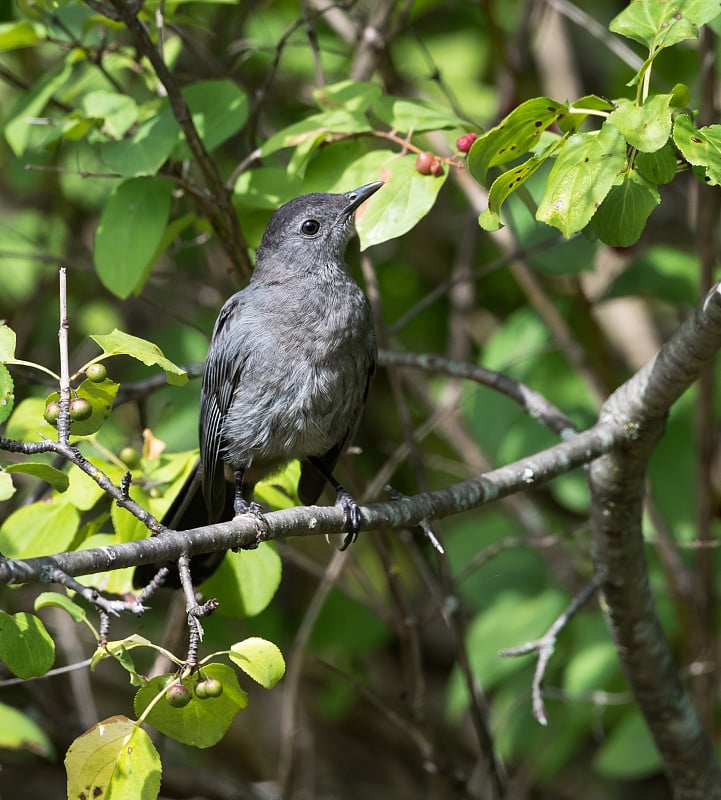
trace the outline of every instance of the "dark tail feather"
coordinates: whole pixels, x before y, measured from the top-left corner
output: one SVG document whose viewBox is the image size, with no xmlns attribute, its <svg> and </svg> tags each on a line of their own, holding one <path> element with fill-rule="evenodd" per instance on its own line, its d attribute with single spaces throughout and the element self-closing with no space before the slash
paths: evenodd
<svg viewBox="0 0 721 800">
<path fill-rule="evenodd" d="M 161 521 L 167 527 L 172 530 L 187 530 L 204 526 L 209 524 L 208 514 L 202 494 L 199 470 L 199 462 L 197 462 L 175 499 Z M 180 588 L 180 583 L 177 565 L 173 562 L 141 565 L 135 568 L 133 584 L 137 589 L 147 585 L 162 566 L 167 566 L 170 571 L 163 586 L 171 588 Z M 225 551 L 197 555 L 191 558 L 191 574 L 195 585 L 200 584 L 214 573 L 225 556 Z M 221 520 L 229 520 L 233 518 L 233 488 L 227 484 L 226 501 Z"/>
</svg>

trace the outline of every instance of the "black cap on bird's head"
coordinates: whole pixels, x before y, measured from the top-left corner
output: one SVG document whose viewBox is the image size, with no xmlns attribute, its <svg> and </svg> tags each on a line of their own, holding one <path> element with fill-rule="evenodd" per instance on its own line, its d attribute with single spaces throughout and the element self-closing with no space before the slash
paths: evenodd
<svg viewBox="0 0 721 800">
<path fill-rule="evenodd" d="M 309 268 L 320 263 L 342 262 L 346 246 L 354 231 L 354 213 L 361 204 L 385 184 L 378 180 L 343 194 L 313 193 L 300 196 L 281 206 L 270 218 L 258 250 L 256 272 L 261 265 L 265 273 L 269 267 L 277 271 L 279 259 L 283 259 L 288 267 Z"/>
</svg>

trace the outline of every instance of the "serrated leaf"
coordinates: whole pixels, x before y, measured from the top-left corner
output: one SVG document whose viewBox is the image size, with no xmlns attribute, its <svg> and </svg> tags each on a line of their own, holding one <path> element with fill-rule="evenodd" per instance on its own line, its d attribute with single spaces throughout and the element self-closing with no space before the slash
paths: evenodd
<svg viewBox="0 0 721 800">
<path fill-rule="evenodd" d="M 280 583 L 282 567 L 280 559 L 273 545 L 265 542 L 259 545 L 257 549 L 228 554 L 214 574 L 201 585 L 204 596 L 219 598 L 220 606 L 217 613 L 225 616 L 240 617 L 254 616 L 266 608 L 276 593 Z"/>
<path fill-rule="evenodd" d="M 202 673 L 196 673 L 183 683 L 190 691 L 191 699 L 188 705 L 182 708 L 172 707 L 164 697 L 156 703 L 144 719 L 147 723 L 174 740 L 199 748 L 211 747 L 222 739 L 236 715 L 247 706 L 247 695 L 240 687 L 234 670 L 223 664 L 211 664 L 202 668 Z M 159 693 L 163 693 L 173 675 L 161 675 L 152 679 L 135 694 L 134 705 L 136 712 L 140 717 Z M 223 687 L 223 693 L 218 698 L 198 699 L 194 693 L 199 679 L 212 678 L 219 681 Z"/>
<path fill-rule="evenodd" d="M 23 679 L 44 675 L 51 668 L 55 658 L 55 648 L 54 643 L 42 622 L 36 615 L 23 612 L 11 615 L 0 610 L 0 658 L 13 674 Z"/>
<path fill-rule="evenodd" d="M 101 797 L 105 800 L 123 800 L 130 797 L 139 800 L 155 800 L 159 794 L 161 777 L 161 765 L 159 756 L 148 734 L 136 723 L 123 716 L 116 716 L 104 720 L 76 739 L 69 748 L 65 758 L 65 765 L 67 776 L 67 797 L 72 798 L 85 798 Z"/>
<path fill-rule="evenodd" d="M 4 324 L 0 324 L 0 363 L 15 358 L 16 339 L 16 335 L 12 328 L 3 323 Z"/>
<path fill-rule="evenodd" d="M 50 759 L 55 758 L 55 752 L 51 741 L 38 724 L 25 714 L 7 705 L 0 703 L 0 748 L 6 750 L 25 751 L 34 755 Z"/>
<path fill-rule="evenodd" d="M 721 13 L 721 8 L 716 0 L 633 0 L 624 10 L 613 19 L 609 25 L 611 31 L 645 45 L 651 53 L 670 46 L 684 40 L 698 38 L 698 30 L 699 26 L 711 21 Z"/>
<path fill-rule="evenodd" d="M 637 153 L 634 164 L 640 174 L 652 183 L 659 185 L 671 182 L 674 178 L 676 174 L 676 154 L 673 145 L 669 142 L 660 149 L 653 153 Z"/>
<path fill-rule="evenodd" d="M 562 145 L 562 140 L 557 140 L 540 152 L 521 164 L 505 172 L 494 180 L 488 195 L 488 207 L 479 217 L 479 223 L 482 228 L 489 231 L 498 230 L 501 226 L 500 212 L 503 203 L 509 196 L 523 185 L 550 156 Z"/>
<path fill-rule="evenodd" d="M 168 220 L 171 200 L 172 180 L 161 178 L 131 178 L 117 185 L 103 211 L 95 234 L 94 247 L 94 259 L 99 278 L 106 288 L 122 299 L 141 288 L 156 254 Z"/>
<path fill-rule="evenodd" d="M 546 189 L 536 214 L 536 219 L 559 229 L 568 238 L 586 226 L 625 166 L 626 146 L 624 138 L 614 126 L 605 123 L 598 133 L 576 133 L 567 140 L 548 177 Z"/>
<path fill-rule="evenodd" d="M 490 167 L 500 165 L 519 158 L 532 149 L 539 139 L 542 132 L 568 111 L 567 107 L 548 98 L 538 97 L 525 102 L 512 111 L 501 123 L 477 138 L 468 154 L 467 161 L 468 168 L 479 183 L 485 183 L 487 171 Z"/>
<path fill-rule="evenodd" d="M 68 487 L 69 483 L 69 478 L 66 473 L 48 464 L 41 462 L 24 462 L 10 465 L 5 468 L 7 472 L 26 474 L 35 477 L 48 483 L 55 489 L 60 492 L 64 492 Z"/>
<path fill-rule="evenodd" d="M 234 664 L 254 680 L 267 689 L 273 688 L 283 676 L 285 672 L 285 661 L 279 648 L 273 643 L 258 637 L 251 637 L 245 640 L 232 645 L 229 655 Z"/>
<path fill-rule="evenodd" d="M 623 183 L 613 186 L 593 217 L 591 225 L 601 241 L 612 247 L 628 247 L 636 243 L 644 229 L 649 215 L 660 202 L 660 197 L 657 188 L 635 170 L 630 170 L 625 174 Z"/>
<path fill-rule="evenodd" d="M 141 338 L 126 333 L 116 328 L 108 335 L 92 335 L 91 337 L 107 355 L 126 355 L 134 358 L 149 366 L 158 366 L 165 371 L 169 382 L 174 385 L 184 385 L 188 379 L 187 373 L 181 368 L 165 357 L 159 347 L 153 343 Z"/>
<path fill-rule="evenodd" d="M 10 417 L 14 407 L 14 382 L 10 373 L 6 366 L 0 363 L 0 423 L 2 423 Z"/>
<path fill-rule="evenodd" d="M 704 169 L 706 181 L 709 185 L 716 185 L 721 183 L 721 125 L 715 124 L 696 129 L 688 115 L 679 115 L 675 121 L 673 131 L 674 142 L 688 163 L 694 166 L 698 166 Z"/>
<path fill-rule="evenodd" d="M 52 607 L 60 608 L 67 612 L 75 622 L 85 622 L 87 619 L 87 614 L 84 608 L 75 603 L 68 595 L 57 592 L 43 592 L 35 598 L 34 607 L 36 611 L 43 608 Z"/>
<path fill-rule="evenodd" d="M 656 94 L 650 96 L 642 106 L 625 98 L 616 101 L 617 107 L 608 117 L 608 121 L 615 126 L 632 146 L 642 152 L 651 153 L 657 151 L 667 143 L 671 134 L 672 117 L 671 110 L 672 94 Z"/>
<path fill-rule="evenodd" d="M 380 178 L 385 181 L 385 186 L 370 199 L 356 216 L 356 226 L 362 250 L 400 236 L 409 230 L 430 211 L 447 177 L 447 170 L 439 177 L 420 174 L 415 167 L 416 155 L 408 155 L 400 157 L 392 157 L 387 160 L 381 170 Z"/>
</svg>

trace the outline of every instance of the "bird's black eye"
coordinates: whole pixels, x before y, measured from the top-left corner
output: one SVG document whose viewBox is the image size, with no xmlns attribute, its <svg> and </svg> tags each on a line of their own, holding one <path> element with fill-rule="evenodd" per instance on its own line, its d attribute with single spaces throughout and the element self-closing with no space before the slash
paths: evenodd
<svg viewBox="0 0 721 800">
<path fill-rule="evenodd" d="M 317 220 L 313 219 L 308 219 L 303 221 L 300 227 L 301 233 L 305 236 L 311 237 L 316 235 L 319 231 L 321 226 Z"/>
</svg>

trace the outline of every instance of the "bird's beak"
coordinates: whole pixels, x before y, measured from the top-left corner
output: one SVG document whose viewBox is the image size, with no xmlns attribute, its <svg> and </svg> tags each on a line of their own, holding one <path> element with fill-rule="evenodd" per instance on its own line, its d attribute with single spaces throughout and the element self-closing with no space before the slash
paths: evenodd
<svg viewBox="0 0 721 800">
<path fill-rule="evenodd" d="M 360 205 L 385 184 L 383 181 L 372 182 L 349 192 L 344 195 L 347 202 L 345 213 L 349 215 L 355 211 Z"/>
</svg>

